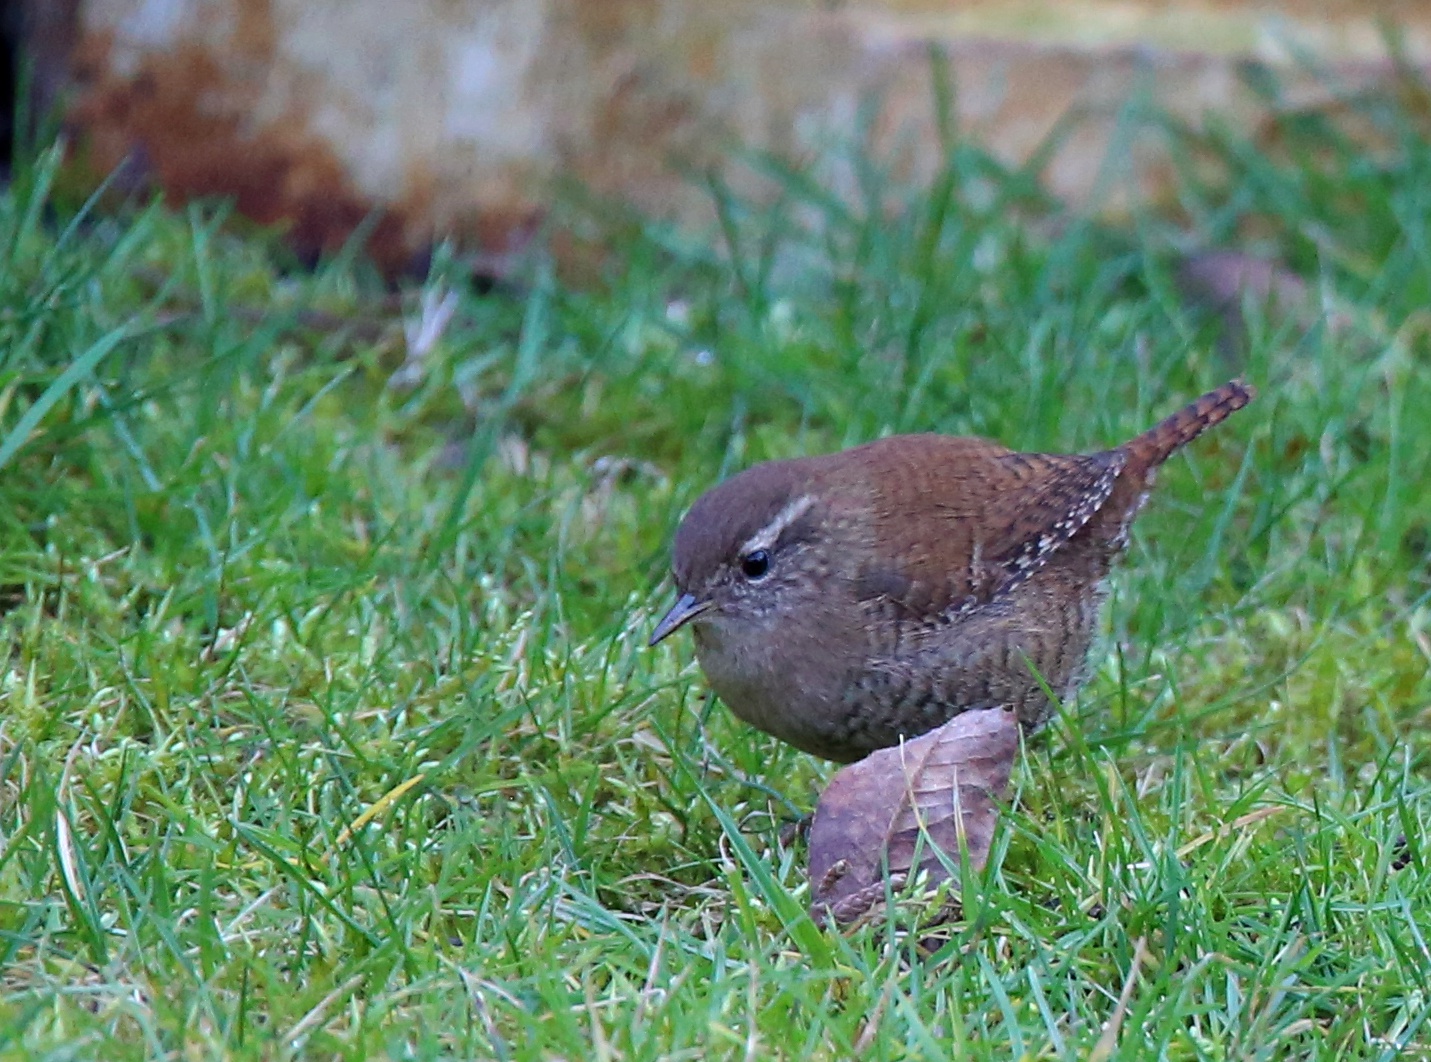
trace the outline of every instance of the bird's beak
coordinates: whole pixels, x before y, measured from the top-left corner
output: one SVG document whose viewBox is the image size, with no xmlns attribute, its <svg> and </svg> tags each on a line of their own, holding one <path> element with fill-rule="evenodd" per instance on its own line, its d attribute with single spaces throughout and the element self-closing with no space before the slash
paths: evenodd
<svg viewBox="0 0 1431 1062">
<path fill-rule="evenodd" d="M 684 593 L 657 624 L 648 642 L 648 646 L 654 646 L 692 619 L 711 607 L 711 601 L 699 601 L 692 595 Z"/>
</svg>

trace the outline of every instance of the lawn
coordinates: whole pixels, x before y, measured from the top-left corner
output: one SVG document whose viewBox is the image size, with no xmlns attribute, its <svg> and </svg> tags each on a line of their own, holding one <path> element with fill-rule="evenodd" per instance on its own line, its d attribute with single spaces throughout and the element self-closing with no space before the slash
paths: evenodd
<svg viewBox="0 0 1431 1062">
<path fill-rule="evenodd" d="M 1374 153 L 1315 115 L 1288 113 L 1256 145 L 1232 132 L 1164 130 L 1181 158 L 1177 195 L 1117 226 L 1066 215 L 1027 173 L 1005 171 L 962 142 L 932 185 L 905 185 L 868 157 L 846 160 L 851 194 L 835 197 L 825 176 L 748 160 L 774 194 L 759 201 L 715 184 L 710 239 L 572 201 L 561 221 L 608 241 L 608 265 L 577 283 L 538 254 L 510 281 L 480 291 L 453 255 L 438 255 L 427 291 L 456 298 L 451 322 L 419 362 L 404 365 L 403 317 L 418 314 L 419 292 L 395 300 L 353 255 L 308 271 L 222 209 L 76 201 L 51 151 L 23 160 L 0 202 L 0 588 L 6 658 L 0 681 L 0 1058 L 598 1058 L 1421 1057 L 1431 1053 L 1431 858 L 1427 735 L 1431 697 L 1431 129 L 1422 97 L 1359 104 Z M 803 841 L 787 825 L 810 808 L 830 767 L 742 726 L 709 697 L 685 635 L 648 650 L 645 637 L 669 599 L 668 539 L 684 507 L 721 476 L 761 458 L 814 453 L 905 430 L 977 433 L 1026 449 L 1097 449 L 1123 440 L 1204 390 L 1244 372 L 1260 399 L 1167 466 L 1116 579 L 1089 686 L 1021 753 L 988 868 L 966 877 L 955 920 L 931 931 L 932 908 L 910 902 L 846 933 L 810 922 Z M 1305 297 L 1218 314 L 1183 280 L 1192 248 L 1255 252 L 1303 279 Z"/>
</svg>

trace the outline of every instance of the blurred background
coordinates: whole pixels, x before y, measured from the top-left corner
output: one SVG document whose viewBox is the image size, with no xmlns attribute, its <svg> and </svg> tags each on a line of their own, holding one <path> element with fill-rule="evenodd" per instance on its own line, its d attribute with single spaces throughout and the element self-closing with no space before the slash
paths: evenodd
<svg viewBox="0 0 1431 1062">
<path fill-rule="evenodd" d="M 858 138 L 916 181 L 938 171 L 951 129 L 976 140 L 1007 165 L 1028 167 L 1059 198 L 1109 214 L 1168 195 L 1172 172 L 1165 139 L 1138 119 L 1149 112 L 1197 127 L 1210 112 L 1252 134 L 1278 110 L 1339 108 L 1349 95 L 1385 84 L 1431 60 L 1431 5 L 1360 0 L 1020 0 L 784 0 L 328 0 L 11 0 L 6 13 L 6 90 L 25 97 L 30 115 L 54 117 L 72 132 L 73 156 L 95 182 L 117 170 L 120 187 L 158 187 L 175 202 L 198 196 L 230 196 L 249 219 L 282 225 L 300 256 L 333 251 L 359 232 L 384 272 L 421 271 L 434 238 L 455 238 L 484 272 L 500 275 L 540 228 L 561 182 L 686 226 L 709 221 L 710 198 L 692 177 L 722 168 L 734 146 L 798 161 L 818 158 L 831 141 Z"/>
</svg>

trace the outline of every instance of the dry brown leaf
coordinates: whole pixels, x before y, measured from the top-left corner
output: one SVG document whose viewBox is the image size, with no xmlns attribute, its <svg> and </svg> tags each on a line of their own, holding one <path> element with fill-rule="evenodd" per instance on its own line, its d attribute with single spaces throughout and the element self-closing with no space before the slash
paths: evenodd
<svg viewBox="0 0 1431 1062">
<path fill-rule="evenodd" d="M 964 712 L 940 728 L 897 747 L 880 750 L 836 773 L 821 796 L 815 811 L 809 837 L 809 868 L 815 912 L 843 923 L 858 919 L 885 896 L 885 858 L 892 888 L 898 890 L 915 872 L 924 871 L 931 886 L 949 877 L 944 861 L 958 863 L 961 836 L 973 866 L 980 869 L 987 859 L 997 819 L 997 804 L 1007 785 L 1020 738 L 1015 714 L 997 709 Z"/>
<path fill-rule="evenodd" d="M 1313 296 L 1306 281 L 1281 264 L 1237 251 L 1214 250 L 1191 254 L 1181 263 L 1178 275 L 1186 294 L 1221 313 L 1239 313 L 1243 298 L 1248 297 L 1282 311 L 1303 312 L 1314 308 Z"/>
<path fill-rule="evenodd" d="M 1224 354 L 1236 354 L 1246 340 L 1247 322 L 1244 316 L 1244 300 L 1249 300 L 1277 318 L 1292 322 L 1303 328 L 1309 328 L 1320 318 L 1335 332 L 1343 332 L 1351 325 L 1351 318 L 1333 297 L 1324 293 L 1280 263 L 1255 257 L 1238 251 L 1216 250 L 1191 254 L 1180 262 L 1176 274 L 1178 287 L 1185 300 L 1214 314 L 1221 319 L 1223 330 L 1221 341 Z"/>
</svg>

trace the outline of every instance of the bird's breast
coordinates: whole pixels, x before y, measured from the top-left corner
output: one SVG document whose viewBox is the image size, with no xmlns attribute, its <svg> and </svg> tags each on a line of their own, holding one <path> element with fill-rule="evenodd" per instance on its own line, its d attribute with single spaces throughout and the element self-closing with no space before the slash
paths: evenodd
<svg viewBox="0 0 1431 1062">
<path fill-rule="evenodd" d="M 697 658 L 711 686 L 728 708 L 743 721 L 806 751 L 827 756 L 830 736 L 841 728 L 840 712 L 854 672 L 864 665 L 869 650 L 849 631 L 819 631 L 817 625 L 775 623 L 756 630 L 734 631 L 716 624 L 703 625 L 696 630 Z"/>
</svg>

